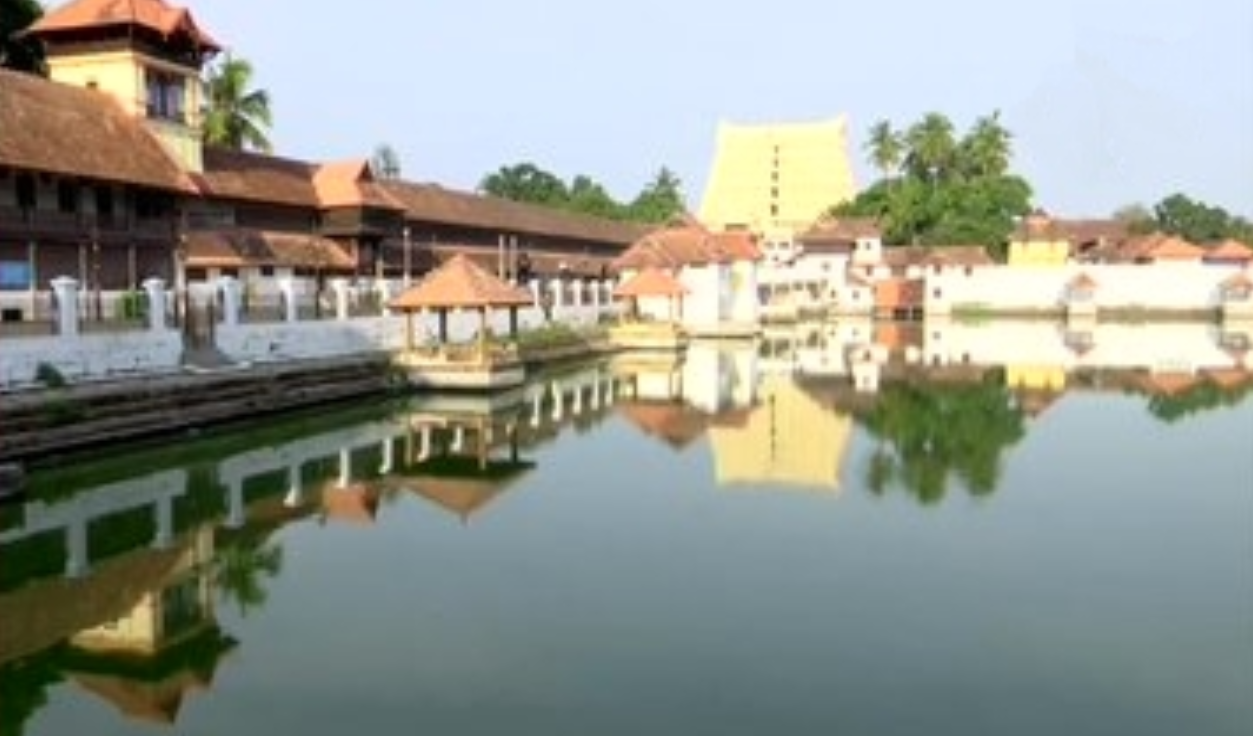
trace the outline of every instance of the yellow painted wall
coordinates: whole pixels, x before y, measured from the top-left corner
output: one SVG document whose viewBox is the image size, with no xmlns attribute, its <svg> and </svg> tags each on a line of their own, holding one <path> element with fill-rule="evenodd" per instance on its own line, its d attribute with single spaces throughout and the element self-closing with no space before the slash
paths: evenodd
<svg viewBox="0 0 1253 736">
<path fill-rule="evenodd" d="M 715 154 L 700 210 L 700 220 L 713 230 L 742 225 L 755 232 L 778 230 L 793 232 L 807 228 L 832 205 L 851 199 L 856 192 L 848 151 L 847 120 L 841 116 L 827 121 L 770 125 L 742 125 L 723 123 L 719 125 Z"/>
<path fill-rule="evenodd" d="M 1035 389 L 1062 392 L 1066 386 L 1066 373 L 1063 367 L 1055 365 L 1016 365 L 1012 364 L 1005 367 L 1005 382 L 1008 387 L 1016 389 Z"/>
<path fill-rule="evenodd" d="M 93 86 L 102 92 L 113 95 L 127 113 L 147 121 L 151 130 L 165 146 L 173 158 L 187 171 L 203 172 L 202 148 L 200 138 L 200 113 L 203 102 L 202 82 L 197 71 L 129 50 L 52 57 L 48 59 L 49 76 L 53 81 L 81 87 Z M 185 126 L 169 120 L 147 120 L 146 69 L 155 69 L 184 78 L 183 109 L 187 117 Z"/>
<path fill-rule="evenodd" d="M 1061 266 L 1067 263 L 1070 253 L 1070 243 L 1065 240 L 1028 240 L 1024 241 L 1012 241 L 1009 246 L 1007 261 L 1009 266 Z"/>
</svg>

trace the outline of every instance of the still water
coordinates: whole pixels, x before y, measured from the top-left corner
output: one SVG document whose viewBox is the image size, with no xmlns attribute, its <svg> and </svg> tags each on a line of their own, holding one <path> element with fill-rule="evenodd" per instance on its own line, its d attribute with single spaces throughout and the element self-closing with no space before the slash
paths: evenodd
<svg viewBox="0 0 1253 736">
<path fill-rule="evenodd" d="M 1253 734 L 1253 376 L 1247 338 L 1198 324 L 1178 333 L 1164 328 L 1078 335 L 1056 327 L 1020 346 L 991 327 L 907 335 L 784 331 L 756 344 L 694 345 L 682 359 L 631 355 L 544 376 L 521 391 L 495 397 L 427 396 L 342 408 L 63 463 L 36 471 L 28 501 L 5 507 L 0 533 L 0 734 L 456 734 Z"/>
</svg>

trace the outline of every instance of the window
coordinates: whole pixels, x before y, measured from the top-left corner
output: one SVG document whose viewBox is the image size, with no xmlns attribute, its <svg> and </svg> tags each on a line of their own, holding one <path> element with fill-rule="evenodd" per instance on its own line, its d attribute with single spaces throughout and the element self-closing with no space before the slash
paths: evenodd
<svg viewBox="0 0 1253 736">
<path fill-rule="evenodd" d="M 180 122 L 184 122 L 184 79 L 179 75 L 148 68 L 146 72 L 147 112 L 149 117 L 171 120 Z"/>
<path fill-rule="evenodd" d="M 777 203 L 772 203 L 770 206 L 770 213 L 772 217 L 777 217 L 779 213 L 779 207 Z"/>
<path fill-rule="evenodd" d="M 74 214 L 78 212 L 79 208 L 79 188 L 76 182 L 69 180 L 62 180 L 58 182 L 58 208 L 61 213 L 70 214 Z"/>
<path fill-rule="evenodd" d="M 36 185 L 34 177 L 29 174 L 19 174 L 16 180 L 16 187 L 17 203 L 19 208 L 29 210 L 35 208 L 37 200 L 36 191 Z"/>
<path fill-rule="evenodd" d="M 270 265 L 264 265 L 260 267 L 260 275 L 263 277 L 270 277 L 274 276 L 274 266 Z"/>
<path fill-rule="evenodd" d="M 934 288 L 932 294 L 934 299 L 940 299 L 942 295 L 942 290 L 939 288 Z"/>
</svg>

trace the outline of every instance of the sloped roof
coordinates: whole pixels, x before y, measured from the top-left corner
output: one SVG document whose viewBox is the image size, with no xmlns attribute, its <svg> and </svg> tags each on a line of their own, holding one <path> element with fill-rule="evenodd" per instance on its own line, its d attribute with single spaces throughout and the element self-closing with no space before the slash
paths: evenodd
<svg viewBox="0 0 1253 736">
<path fill-rule="evenodd" d="M 190 12 L 184 8 L 172 6 L 160 0 L 75 0 L 64 5 L 50 10 L 31 26 L 29 32 L 35 35 L 117 26 L 134 26 L 149 29 L 167 37 L 179 33 L 184 33 L 203 51 L 217 51 L 222 48 L 216 41 L 198 26 Z"/>
<path fill-rule="evenodd" d="M 1091 291 L 1097 288 L 1098 284 L 1087 272 L 1080 272 L 1073 277 L 1068 283 L 1068 287 L 1072 289 Z"/>
<path fill-rule="evenodd" d="M 1253 260 L 1253 248 L 1239 241 L 1228 238 L 1219 243 L 1208 248 L 1204 256 L 1205 260 L 1240 261 L 1246 261 Z"/>
<path fill-rule="evenodd" d="M 552 208 L 444 188 L 438 185 L 394 180 L 388 180 L 377 184 L 383 191 L 402 206 L 410 219 L 486 228 L 626 245 L 638 238 L 645 230 L 643 226 L 557 210 Z"/>
<path fill-rule="evenodd" d="M 313 166 L 307 162 L 215 146 L 205 146 L 203 150 L 204 173 L 195 176 L 198 185 L 205 194 L 219 198 L 261 202 L 311 208 L 317 208 L 319 201 L 313 182 Z"/>
<path fill-rule="evenodd" d="M 697 410 L 685 404 L 677 402 L 647 401 L 636 400 L 616 404 L 617 410 L 646 434 L 661 439 L 675 449 L 685 448 L 705 433 L 709 425 L 709 418 Z"/>
<path fill-rule="evenodd" d="M 112 96 L 101 92 L 52 82 L 33 76 L 0 69 L 0 165 L 96 180 L 133 184 L 177 192 L 195 192 L 193 184 L 147 128 L 125 113 Z"/>
<path fill-rule="evenodd" d="M 313 184 L 320 206 L 324 208 L 362 206 L 394 210 L 404 210 L 402 206 L 375 182 L 368 162 L 364 158 L 349 161 L 326 163 L 317 166 L 313 174 Z"/>
<path fill-rule="evenodd" d="M 867 238 L 882 238 L 882 231 L 876 219 L 861 217 L 847 217 L 845 218 L 828 218 L 820 220 L 809 229 L 801 233 L 796 239 L 805 244 L 826 243 L 853 246 L 858 239 Z"/>
<path fill-rule="evenodd" d="M 931 248 L 922 259 L 922 264 L 931 265 L 974 266 L 993 265 L 994 261 L 982 245 L 948 245 Z"/>
<path fill-rule="evenodd" d="M 368 525 L 374 523 L 379 505 L 379 495 L 363 484 L 358 483 L 347 487 L 341 487 L 331 484 L 323 487 L 321 497 L 322 510 L 330 519 L 351 523 Z"/>
<path fill-rule="evenodd" d="M 670 297 L 681 296 L 689 292 L 684 286 L 668 272 L 654 268 L 646 268 L 635 275 L 624 283 L 617 286 L 614 290 L 614 296 L 622 298 L 643 297 Z"/>
<path fill-rule="evenodd" d="M 636 241 L 612 263 L 616 269 L 672 268 L 760 259 L 761 254 L 750 234 L 737 232 L 724 232 L 714 233 L 699 225 L 687 224 L 666 227 L 651 232 Z"/>
<path fill-rule="evenodd" d="M 506 283 L 462 255 L 456 255 L 429 274 L 421 281 L 394 299 L 389 306 L 395 309 L 409 310 L 427 308 L 490 307 L 528 306 L 532 305 L 532 296 L 524 290 Z"/>
<path fill-rule="evenodd" d="M 290 266 L 352 271 L 357 266 L 351 255 L 334 241 L 318 235 L 244 228 L 192 230 L 187 235 L 187 265 L 194 267 Z"/>
</svg>

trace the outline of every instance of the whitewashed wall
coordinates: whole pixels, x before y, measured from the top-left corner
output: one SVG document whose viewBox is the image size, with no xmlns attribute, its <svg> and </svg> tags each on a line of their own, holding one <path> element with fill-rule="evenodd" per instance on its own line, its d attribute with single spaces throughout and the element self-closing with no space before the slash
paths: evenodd
<svg viewBox="0 0 1253 736">
<path fill-rule="evenodd" d="M 1069 369 L 1082 367 L 1123 368 L 1142 368 L 1157 372 L 1190 372 L 1200 368 L 1236 367 L 1239 359 L 1223 348 L 1219 339 L 1222 331 L 1215 325 L 1203 322 L 1103 323 L 1070 323 L 1050 321 L 997 321 L 970 323 L 945 319 L 928 319 L 924 326 L 921 360 L 932 365 L 956 364 L 1057 366 Z"/>
<path fill-rule="evenodd" d="M 990 311 L 1054 311 L 1064 309 L 1068 284 L 1081 272 L 1096 282 L 1094 302 L 1097 309 L 1196 310 L 1217 309 L 1221 303 L 1219 284 L 1242 270 L 1240 266 L 1191 263 L 1161 263 L 1152 265 L 1118 264 L 1071 264 L 1060 267 L 986 266 L 970 268 L 947 266 L 938 270 L 926 268 L 925 313 L 942 314 L 967 308 Z"/>
<path fill-rule="evenodd" d="M 170 372 L 179 369 L 183 345 L 180 333 L 172 330 L 82 334 L 73 336 L 42 336 L 0 340 L 0 390 L 33 383 L 39 363 L 48 363 L 70 381 L 99 380 L 129 376 Z"/>
</svg>

